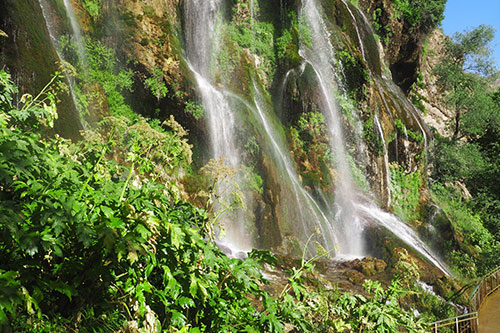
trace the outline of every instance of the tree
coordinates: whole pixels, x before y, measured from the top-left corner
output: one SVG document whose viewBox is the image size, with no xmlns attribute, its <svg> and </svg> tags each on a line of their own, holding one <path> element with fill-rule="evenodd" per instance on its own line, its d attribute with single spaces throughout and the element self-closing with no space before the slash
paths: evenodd
<svg viewBox="0 0 500 333">
<path fill-rule="evenodd" d="M 483 116 L 490 111 L 491 98 L 487 93 L 486 78 L 494 72 L 494 63 L 491 54 L 491 50 L 489 46 L 494 37 L 494 30 L 491 26 L 481 25 L 471 30 L 460 33 L 456 33 L 453 38 L 445 40 L 445 48 L 446 52 L 444 58 L 436 67 L 435 72 L 438 78 L 437 82 L 444 93 L 446 93 L 445 101 L 451 108 L 455 110 L 453 139 L 457 140 L 461 132 L 462 116 L 467 112 L 474 112 L 475 115 Z"/>
</svg>

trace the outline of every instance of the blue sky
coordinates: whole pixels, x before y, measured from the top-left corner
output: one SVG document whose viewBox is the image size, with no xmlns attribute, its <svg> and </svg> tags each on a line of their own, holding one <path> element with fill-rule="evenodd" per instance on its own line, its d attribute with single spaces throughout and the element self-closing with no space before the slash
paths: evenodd
<svg viewBox="0 0 500 333">
<path fill-rule="evenodd" d="M 495 39 L 492 43 L 491 46 L 494 51 L 494 57 L 496 61 L 496 69 L 500 69 L 500 0 L 447 0 L 445 12 L 445 18 L 442 23 L 442 27 L 445 34 L 451 36 L 456 32 L 461 32 L 468 28 L 472 28 L 481 24 L 492 25 L 496 30 Z"/>
</svg>

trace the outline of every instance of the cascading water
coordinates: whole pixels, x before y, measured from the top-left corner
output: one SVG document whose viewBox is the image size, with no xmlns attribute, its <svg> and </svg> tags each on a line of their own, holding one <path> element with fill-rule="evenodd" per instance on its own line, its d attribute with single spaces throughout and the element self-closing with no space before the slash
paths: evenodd
<svg viewBox="0 0 500 333">
<path fill-rule="evenodd" d="M 301 14 L 305 19 L 311 31 L 311 44 L 301 43 L 300 54 L 313 69 L 316 75 L 321 92 L 319 105 L 324 115 L 329 129 L 331 148 L 335 158 L 335 168 L 339 175 L 336 184 L 334 212 L 335 218 L 333 222 L 341 234 L 336 236 L 340 239 L 339 245 L 340 249 L 338 256 L 360 256 L 365 254 L 363 234 L 364 227 L 372 223 L 379 225 L 390 231 L 440 269 L 446 274 L 449 274 L 447 270 L 430 250 L 419 238 L 413 230 L 392 214 L 385 212 L 363 195 L 353 182 L 349 166 L 342 126 L 342 116 L 333 97 L 336 91 L 340 91 L 338 76 L 336 70 L 334 50 L 330 41 L 330 35 L 315 0 L 305 0 L 302 5 Z M 412 114 L 420 127 L 425 136 L 424 130 L 416 117 Z"/>
<path fill-rule="evenodd" d="M 291 181 L 295 202 L 290 203 L 296 205 L 299 214 L 295 216 L 294 223 L 300 224 L 304 235 L 308 237 L 313 234 L 318 230 L 320 230 L 324 248 L 329 252 L 334 252 L 338 243 L 335 230 L 327 218 L 313 198 L 304 188 L 298 179 L 297 172 L 294 167 L 289 155 L 284 153 L 282 147 L 286 146 L 276 133 L 280 132 L 274 127 L 263 109 L 263 99 L 254 80 L 253 84 L 254 88 L 254 102 L 256 107 L 251 109 L 256 113 L 256 117 L 263 127 L 270 142 L 273 155 L 277 158 L 282 169 L 286 170 L 284 180 Z M 285 205 L 287 210 L 293 211 L 292 207 Z"/>
<path fill-rule="evenodd" d="M 72 32 L 73 39 L 77 47 L 79 60 L 80 60 L 80 64 L 84 67 L 86 62 L 86 58 L 85 43 L 79 24 L 77 20 L 70 0 L 65 0 L 63 1 L 67 17 L 69 19 Z"/>
<path fill-rule="evenodd" d="M 55 32 L 56 29 L 53 24 L 55 20 L 50 13 L 50 11 L 47 7 L 48 5 L 45 0 L 39 0 L 39 4 L 42 11 L 42 15 L 44 18 L 45 23 L 53 47 L 56 52 L 58 58 L 61 63 L 63 59 L 58 43 L 58 39 Z M 64 74 L 66 79 L 68 83 L 70 95 L 75 109 L 78 110 L 78 104 L 76 95 L 74 89 L 74 79 L 65 72 Z M 84 122 L 78 114 L 80 125 L 79 123 L 79 127 L 83 127 Z M 73 26 L 73 23 L 70 24 Z"/>
<path fill-rule="evenodd" d="M 382 145 L 383 152 L 384 168 L 385 187 L 389 187 L 390 185 L 390 174 L 389 161 L 387 145 L 385 139 L 383 130 L 377 114 L 375 114 L 374 117 L 374 124 L 377 131 L 379 135 Z M 388 208 L 391 204 L 391 198 L 390 189 L 387 194 L 387 199 L 385 203 Z"/>
<path fill-rule="evenodd" d="M 197 81 L 198 87 L 208 119 L 212 156 L 227 158 L 232 166 L 238 167 L 241 163 L 240 148 L 234 134 L 235 127 L 239 120 L 235 115 L 235 111 L 231 109 L 228 98 L 234 99 L 245 106 L 252 114 L 255 121 L 259 124 L 257 130 L 264 139 L 266 147 L 262 148 L 268 151 L 278 169 L 284 171 L 280 176 L 280 201 L 278 205 L 289 224 L 293 223 L 294 227 L 290 231 L 302 239 L 304 235 L 308 237 L 320 230 L 322 239 L 321 243 L 325 245 L 326 250 L 333 252 L 336 244 L 335 233 L 332 226 L 325 215 L 310 194 L 305 190 L 300 181 L 286 148 L 286 140 L 279 135 L 279 131 L 270 119 L 269 112 L 255 80 L 253 82 L 254 105 L 250 104 L 246 99 L 226 90 L 215 87 L 210 78 L 210 60 L 215 52 L 216 47 L 215 43 L 216 37 L 215 30 L 217 11 L 221 5 L 220 1 L 199 2 L 192 0 L 186 2 L 186 51 L 189 65 L 194 74 Z M 242 244 L 242 240 L 246 235 L 231 233 L 230 227 L 224 245 L 231 247 Z M 254 11 L 253 2 L 251 2 L 252 21 Z M 247 245 L 252 245 L 247 238 Z"/>
<path fill-rule="evenodd" d="M 186 24 L 185 28 L 186 48 L 186 53 L 189 66 L 194 75 L 198 86 L 198 90 L 207 116 L 210 136 L 211 156 L 216 159 L 224 158 L 226 164 L 236 168 L 240 167 L 241 160 L 235 136 L 235 116 L 225 95 L 212 84 L 210 69 L 216 47 L 215 38 L 215 31 L 218 12 L 222 4 L 221 0 L 190 0 L 185 3 L 185 10 Z M 249 251 L 253 245 L 240 217 L 232 220 L 227 219 L 223 221 L 226 237 L 220 242 L 234 252 Z"/>
<path fill-rule="evenodd" d="M 338 174 L 336 181 L 334 216 L 334 224 L 341 234 L 338 235 L 339 243 L 339 256 L 365 256 L 364 244 L 362 234 L 363 229 L 362 222 L 357 215 L 354 203 L 357 201 L 356 197 L 358 196 L 350 170 L 344 138 L 341 115 L 334 97 L 337 90 L 337 78 L 334 61 L 335 57 L 333 48 L 330 41 L 330 35 L 314 0 L 303 1 L 301 12 L 308 24 L 311 31 L 311 43 L 310 48 L 306 47 L 305 43 L 301 43 L 300 54 L 315 72 L 321 89 L 320 106 L 325 117 L 330 136 L 330 145 L 335 161 L 335 168 Z"/>
<path fill-rule="evenodd" d="M 235 133 L 241 120 L 231 105 L 231 98 L 244 104 L 257 124 L 255 128 L 266 145 L 264 149 L 274 162 L 276 167 L 282 171 L 280 175 L 280 196 L 277 204 L 290 224 L 301 228 L 291 227 L 299 238 L 306 238 L 317 230 L 321 230 L 321 243 L 329 251 L 337 250 L 337 257 L 357 257 L 366 255 L 363 233 L 366 226 L 375 224 L 388 229 L 446 273 L 446 269 L 418 237 L 414 231 L 393 215 L 384 211 L 377 206 L 356 186 L 351 173 L 351 161 L 357 157 L 349 155 L 344 133 L 344 118 L 334 96 L 342 94 L 334 50 L 330 41 L 330 35 L 318 6 L 315 0 L 306 0 L 302 2 L 301 16 L 305 18 L 311 32 L 310 44 L 301 42 L 299 53 L 304 60 L 301 72 L 308 66 L 314 71 L 318 84 L 318 104 L 326 120 L 336 172 L 334 202 L 329 213 L 325 214 L 313 197 L 303 186 L 286 147 L 286 141 L 271 116 L 272 113 L 254 78 L 252 93 L 253 99 L 250 103 L 247 98 L 215 85 L 211 71 L 215 62 L 214 55 L 217 51 L 217 41 L 216 24 L 223 0 L 187 0 L 185 4 L 185 23 L 186 55 L 188 64 L 194 75 L 207 118 L 210 135 L 211 156 L 216 158 L 225 157 L 230 165 L 238 167 L 242 164 L 241 147 Z M 249 247 L 253 245 L 244 229 L 233 228 L 229 227 L 226 244 L 233 248 L 246 242 Z M 380 122 L 377 117 L 374 122 L 384 144 L 384 156 L 387 149 Z M 280 88 L 282 94 L 292 70 L 285 75 L 284 82 Z M 253 27 L 254 11 L 253 0 L 250 7 Z M 357 129 L 359 124 L 350 124 Z M 362 34 L 357 30 L 358 39 Z M 383 160 L 386 167 L 389 161 Z"/>
</svg>

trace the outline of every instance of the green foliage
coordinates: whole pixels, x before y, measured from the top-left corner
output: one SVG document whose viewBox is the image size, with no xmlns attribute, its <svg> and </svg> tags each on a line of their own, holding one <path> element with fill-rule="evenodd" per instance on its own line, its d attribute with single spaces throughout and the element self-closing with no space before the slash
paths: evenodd
<svg viewBox="0 0 500 333">
<path fill-rule="evenodd" d="M 101 0 L 80 0 L 88 14 L 91 18 L 93 22 L 97 22 L 99 19 L 101 14 L 102 6 Z"/>
<path fill-rule="evenodd" d="M 244 166 L 243 171 L 245 182 L 245 184 L 250 187 L 251 190 L 257 193 L 262 195 L 263 193 L 263 181 L 260 175 L 255 171 L 254 167 L 250 166 L 249 167 L 245 167 Z"/>
<path fill-rule="evenodd" d="M 437 82 L 440 87 L 446 94 L 445 101 L 455 112 L 453 128 L 454 132 L 454 139 L 457 139 L 462 133 L 463 114 L 470 114 L 466 117 L 483 117 L 489 112 L 491 99 L 488 95 L 488 88 L 484 78 L 493 72 L 494 68 L 489 44 L 492 40 L 494 35 L 492 27 L 482 25 L 472 30 L 455 34 L 454 40 L 446 40 L 445 44 L 447 53 L 443 60 L 435 67 L 435 73 L 438 78 Z M 473 125 L 473 121 L 468 124 Z"/>
<path fill-rule="evenodd" d="M 293 45 L 294 40 L 290 31 L 288 30 L 284 30 L 282 34 L 278 39 L 277 37 L 276 44 L 277 54 L 279 59 L 285 58 L 293 48 L 294 44 Z"/>
<path fill-rule="evenodd" d="M 197 194 L 205 199 L 204 207 L 212 219 L 204 221 L 202 228 L 205 234 L 212 240 L 216 239 L 215 227 L 223 229 L 221 223 L 222 218 L 228 213 L 234 210 L 245 207 L 239 185 L 236 179 L 238 171 L 235 167 L 225 164 L 225 158 L 221 158 L 218 160 L 212 159 L 204 166 L 199 170 L 207 182 Z"/>
<path fill-rule="evenodd" d="M 442 183 L 453 181 L 469 179 L 483 172 L 488 165 L 483 156 L 478 145 L 474 144 L 465 144 L 455 143 L 452 141 L 441 137 L 437 137 L 435 142 L 436 146 L 433 156 L 434 158 L 434 178 L 439 179 Z"/>
<path fill-rule="evenodd" d="M 491 89 L 488 76 L 494 71 L 489 44 L 493 38 L 493 28 L 486 26 L 480 26 L 471 30 L 456 34 L 453 39 L 446 42 L 446 58 L 434 68 L 438 78 L 438 83 L 446 95 L 445 101 L 455 113 L 452 126 L 454 136 L 450 139 L 437 137 L 434 158 L 433 178 L 442 183 L 463 184 L 473 197 L 467 201 L 463 200 L 459 194 L 437 187 L 438 199 L 445 202 L 450 207 L 446 214 L 460 234 L 468 235 L 464 239 L 458 238 L 460 244 L 466 250 L 464 255 L 458 251 L 452 252 L 451 258 L 464 275 L 471 276 L 485 272 L 500 264 L 500 260 L 494 253 L 498 251 L 500 238 L 500 221 L 499 217 L 500 189 L 497 180 L 500 175 L 500 144 L 499 140 L 500 126 L 500 106 L 498 102 L 498 92 Z"/>
<path fill-rule="evenodd" d="M 64 331 L 68 328 L 86 331 L 113 331 L 137 328 L 151 331 L 234 332 L 243 330 L 251 332 L 283 332 L 284 322 L 304 323 L 299 314 L 293 311 L 295 300 L 291 298 L 284 302 L 272 298 L 260 288 L 264 282 L 258 262 L 273 260 L 269 253 L 254 250 L 246 260 L 229 259 L 210 242 L 205 241 L 206 232 L 201 226 L 206 223 L 209 213 L 177 199 L 168 187 L 148 179 L 140 167 L 129 169 L 105 157 L 113 153 L 117 146 L 129 145 L 128 150 L 153 148 L 149 133 L 153 131 L 141 121 L 124 132 L 116 120 L 107 119 L 104 124 L 114 126 L 108 140 L 93 140 L 75 145 L 60 139 L 42 139 L 38 133 L 31 133 L 14 126 L 14 111 L 1 110 L 9 115 L 9 125 L 0 127 L 0 254 L 3 258 L 0 267 L 0 327 L 17 331 L 36 330 L 42 332 Z M 264 311 L 257 310 L 251 299 L 256 301 Z M 127 132 L 135 132 L 131 138 L 127 138 Z M 132 163 L 141 165 L 135 156 Z"/>
<path fill-rule="evenodd" d="M 447 218 L 451 223 L 455 237 L 459 244 L 462 252 L 455 250 L 450 253 L 450 260 L 456 271 L 467 277 L 474 277 L 485 273 L 499 264 L 498 255 L 493 254 L 498 252 L 498 241 L 494 239 L 491 233 L 485 228 L 480 215 L 472 210 L 467 202 L 460 197 L 462 196 L 452 188 L 448 188 L 442 185 L 437 184 L 433 184 L 431 191 L 433 201 L 437 203 Z"/>
<path fill-rule="evenodd" d="M 379 7 L 374 9 L 372 16 L 372 21 L 374 29 L 377 34 L 374 36 L 379 40 L 381 35 L 383 38 L 382 42 L 386 44 L 386 45 L 389 44 L 392 33 L 390 26 L 382 23 L 382 17 L 383 13 L 382 8 Z"/>
<path fill-rule="evenodd" d="M 336 299 L 336 303 L 332 306 L 332 312 L 339 318 L 336 324 L 338 331 L 371 332 L 399 332 L 403 330 L 410 332 L 424 332 L 428 330 L 425 324 L 422 320 L 416 320 L 411 312 L 406 312 L 399 307 L 399 299 L 406 295 L 408 291 L 403 288 L 398 280 L 393 280 L 390 286 L 385 290 L 378 281 L 366 280 L 363 286 L 369 296 L 345 294 Z"/>
<path fill-rule="evenodd" d="M 418 211 L 420 196 L 420 188 L 422 185 L 422 177 L 420 172 L 406 173 L 403 168 L 395 163 L 390 165 L 391 171 L 391 187 L 392 203 L 394 210 L 394 212 L 404 220 L 409 221 L 419 218 L 419 211 Z"/>
<path fill-rule="evenodd" d="M 13 108 L 12 101 L 17 93 L 18 89 L 16 85 L 12 83 L 10 74 L 4 71 L 0 71 L 0 110 L 5 111 L 9 111 Z"/>
<path fill-rule="evenodd" d="M 444 18 L 445 5 L 447 0 L 394 0 L 393 3 L 397 13 L 403 17 L 406 22 L 412 27 L 420 26 L 425 28 L 427 32 L 438 26 Z"/>
<path fill-rule="evenodd" d="M 203 116 L 204 112 L 203 107 L 202 105 L 195 102 L 189 101 L 186 104 L 184 111 L 189 114 L 190 114 L 197 120 L 201 119 Z"/>
<path fill-rule="evenodd" d="M 152 94 L 156 97 L 158 101 L 162 98 L 166 98 L 168 91 L 168 89 L 164 81 L 164 74 L 162 70 L 158 68 L 154 68 L 151 72 L 151 76 L 145 79 L 144 83 L 150 90 Z"/>
<path fill-rule="evenodd" d="M 424 143 L 424 137 L 422 133 L 418 133 L 418 134 L 415 133 L 409 129 L 407 129 L 403 122 L 399 119 L 395 119 L 394 124 L 399 134 L 406 136 L 411 140 L 421 145 Z"/>
<path fill-rule="evenodd" d="M 250 14 L 246 4 L 242 3 L 237 3 L 233 9 L 233 19 L 231 22 L 222 24 L 222 30 L 225 35 L 223 41 L 221 50 L 219 50 L 218 59 L 219 63 L 229 65 L 229 69 L 234 70 L 238 61 L 237 59 L 247 50 L 258 58 L 248 60 L 257 62 L 257 69 L 263 70 L 268 78 L 268 82 L 272 82 L 273 77 L 276 69 L 276 57 L 274 47 L 274 25 L 269 22 L 255 20 L 251 22 Z M 254 6 L 255 15 L 258 15 L 259 10 L 258 6 Z M 223 67 L 221 71 L 226 71 Z M 234 62 L 231 66 L 230 62 Z"/>
<path fill-rule="evenodd" d="M 394 332 L 404 329 L 411 332 L 423 331 L 425 326 L 398 305 L 407 292 L 396 279 L 385 291 L 379 283 L 369 281 L 364 285 L 368 296 L 344 294 L 306 286 L 315 258 L 326 255 L 324 251 L 289 272 L 289 282 L 276 299 L 262 289 L 266 282 L 262 275 L 260 263 L 276 262 L 271 253 L 253 250 L 247 260 L 229 259 L 209 241 L 213 228 L 223 214 L 241 203 L 233 177 L 236 171 L 214 160 L 201 170 L 210 183 L 206 198 L 206 209 L 200 209 L 179 199 L 174 178 L 191 164 L 191 148 L 186 139 L 187 132 L 172 118 L 163 123 L 106 116 L 94 131 L 85 132 L 86 141 L 74 145 L 64 140 L 43 138 L 37 128 L 50 125 L 55 113 L 57 75 L 36 97 L 25 97 L 19 110 L 11 103 L 16 90 L 8 75 L 0 71 L 0 102 L 0 202 L 0 328 L 18 331 L 61 332 L 69 329 L 81 331 L 143 331 L 217 332 L 285 332 L 285 324 L 306 332 L 345 331 L 375 331 Z M 320 112 L 310 112 L 299 119 L 294 130 L 300 140 L 297 144 L 331 162 L 327 148 L 324 119 Z M 103 58 L 96 56 L 88 57 L 92 68 L 88 77 L 103 86 L 117 80 L 128 80 L 108 76 L 114 73 L 114 60 L 108 54 Z M 253 170 L 247 169 L 250 187 L 262 194 L 262 180 Z M 246 148 L 252 155 L 260 152 L 255 140 L 250 139 Z"/>
<path fill-rule="evenodd" d="M 276 39 L 276 48 L 278 59 L 285 59 L 291 62 L 292 65 L 296 65 L 300 64 L 301 58 L 298 52 L 300 42 L 304 43 L 306 46 L 311 47 L 311 33 L 304 19 L 299 20 L 295 11 L 292 10 L 288 12 L 286 23 L 287 28 L 282 30 L 281 36 Z"/>
<path fill-rule="evenodd" d="M 171 116 L 159 126 L 153 122 L 149 123 L 143 117 L 133 122 L 124 117 L 116 118 L 111 116 L 105 118 L 100 122 L 95 130 L 84 130 L 84 136 L 96 146 L 110 144 L 114 149 L 113 156 L 115 160 L 129 163 L 143 175 L 154 181 L 158 180 L 167 181 L 177 173 L 187 170 L 192 161 L 192 147 L 186 138 L 188 132 Z M 164 127 L 170 129 L 165 131 Z"/>
<path fill-rule="evenodd" d="M 367 121 L 363 122 L 363 137 L 364 141 L 370 148 L 374 152 L 379 156 L 383 156 L 383 143 L 377 129 L 375 129 L 374 115 L 372 115 Z"/>
<path fill-rule="evenodd" d="M 297 31 L 298 31 L 300 38 L 301 42 L 309 48 L 313 47 L 312 46 L 312 33 L 307 23 L 307 19 L 303 16 L 300 16 L 297 22 L 295 18 L 293 21 Z"/>
<path fill-rule="evenodd" d="M 319 112 L 310 112 L 308 113 L 303 113 L 299 119 L 296 127 L 291 127 L 290 132 L 292 147 L 292 154 L 298 166 L 298 170 L 304 175 L 313 180 L 321 183 L 326 181 L 323 175 L 323 168 L 329 166 L 333 161 L 330 150 L 324 116 Z"/>
<path fill-rule="evenodd" d="M 366 97 L 365 92 L 365 85 L 369 82 L 370 78 L 369 73 L 362 60 L 359 59 L 350 52 L 346 50 L 335 52 L 338 59 L 342 65 L 342 71 L 346 79 L 346 87 L 355 100 L 360 100 Z M 357 103 L 353 102 L 353 106 Z"/>
<path fill-rule="evenodd" d="M 118 69 L 116 56 L 114 50 L 95 40 L 87 39 L 85 45 L 85 55 L 78 55 L 78 49 L 73 42 L 63 36 L 61 39 L 61 46 L 66 58 L 77 68 L 69 74 L 77 76 L 77 84 L 73 87 L 78 99 L 78 109 L 85 115 L 95 116 L 97 114 L 110 112 L 112 116 L 119 117 L 124 116 L 131 120 L 137 119 L 137 116 L 126 102 L 122 92 L 131 91 L 133 82 L 131 71 Z"/>
</svg>

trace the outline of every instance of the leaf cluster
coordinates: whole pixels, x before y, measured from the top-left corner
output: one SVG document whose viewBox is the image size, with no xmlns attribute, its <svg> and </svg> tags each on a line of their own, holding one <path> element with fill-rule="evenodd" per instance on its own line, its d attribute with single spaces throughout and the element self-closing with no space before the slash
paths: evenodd
<svg viewBox="0 0 500 333">
<path fill-rule="evenodd" d="M 230 259 L 204 238 L 205 232 L 200 228 L 209 217 L 209 212 L 177 199 L 165 185 L 145 178 L 147 170 L 129 168 L 105 157 L 119 144 L 144 142 L 143 150 L 151 144 L 148 135 L 151 130 L 143 124 L 128 129 L 140 138 L 131 139 L 121 132 L 118 119 L 106 119 L 103 124 L 115 126 L 107 141 L 93 140 L 72 144 L 64 140 L 43 138 L 38 131 L 24 131 L 13 123 L 3 124 L 0 128 L 0 253 L 0 325 L 3 329 L 49 331 L 85 330 L 110 331 L 141 329 L 151 331 L 163 330 L 189 332 L 283 332 L 285 322 L 297 322 L 302 314 L 295 310 L 293 297 L 288 303 L 271 297 L 261 288 L 264 283 L 259 262 L 272 262 L 270 253 L 254 250 L 246 260 Z M 169 125 L 177 136 L 183 136 L 182 129 L 172 121 Z M 135 171 L 140 179 L 139 183 L 129 181 Z M 17 111 L 1 110 L 10 118 Z M 12 91 L 13 84 L 7 79 L 8 88 L 3 91 Z M 217 175 L 218 168 L 206 170 Z"/>
</svg>

